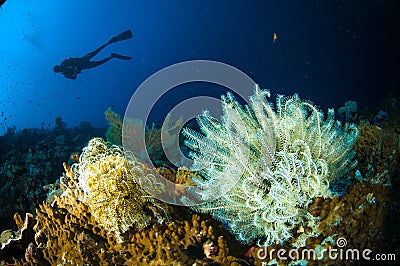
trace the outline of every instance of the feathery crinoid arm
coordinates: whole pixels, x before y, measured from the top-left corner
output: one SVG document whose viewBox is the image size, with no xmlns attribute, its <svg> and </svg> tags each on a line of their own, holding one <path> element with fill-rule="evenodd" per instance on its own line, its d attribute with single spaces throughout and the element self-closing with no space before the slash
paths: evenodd
<svg viewBox="0 0 400 266">
<path fill-rule="evenodd" d="M 357 164 L 355 157 L 355 151 L 353 147 L 359 136 L 359 129 L 357 125 L 352 123 L 343 123 L 334 120 L 334 110 L 329 108 L 327 119 L 322 126 L 322 136 L 323 142 L 321 154 L 321 159 L 325 160 L 329 166 L 330 173 L 329 178 L 330 181 L 336 178 L 340 178 L 351 170 L 353 170 Z"/>
<path fill-rule="evenodd" d="M 191 155 L 194 161 L 192 169 L 202 175 L 203 180 L 193 180 L 200 189 L 202 203 L 192 208 L 200 212 L 210 213 L 213 217 L 226 223 L 236 238 L 246 243 L 258 239 L 260 244 L 268 245 L 277 242 L 283 242 L 292 236 L 292 232 L 301 226 L 315 225 L 315 219 L 308 210 L 308 205 L 315 196 L 332 197 L 329 187 L 329 181 L 346 173 L 355 163 L 352 147 L 358 136 L 357 126 L 350 124 L 343 125 L 334 120 L 334 110 L 329 110 L 325 120 L 322 112 L 311 102 L 302 100 L 296 94 L 291 97 L 277 96 L 276 112 L 266 100 L 270 94 L 256 86 L 248 106 L 240 106 L 231 94 L 222 97 L 222 105 L 223 115 L 220 122 L 206 111 L 197 118 L 202 134 L 189 129 L 183 130 L 186 137 L 185 144 L 192 150 Z M 305 236 L 300 239 L 318 235 L 318 231 L 304 232 Z"/>
<path fill-rule="evenodd" d="M 274 114 L 271 108 L 264 98 L 270 94 L 257 88 L 257 93 L 251 98 L 251 102 L 257 104 L 257 108 L 245 106 L 244 108 L 238 103 L 230 93 L 222 97 L 222 105 L 223 115 L 220 122 L 216 119 L 210 116 L 209 112 L 205 111 L 197 118 L 202 134 L 186 128 L 182 133 L 186 136 L 185 145 L 192 149 L 190 155 L 194 161 L 191 169 L 200 173 L 204 179 L 203 181 L 195 181 L 201 190 L 203 189 L 202 199 L 205 200 L 213 198 L 217 195 L 222 195 L 231 187 L 243 176 L 253 176 L 255 181 L 262 164 L 271 166 L 275 155 L 275 136 L 273 130 L 273 118 L 268 117 Z"/>
<path fill-rule="evenodd" d="M 282 96 L 278 96 L 277 103 L 277 112 L 279 115 L 276 126 L 279 137 L 280 148 L 289 152 L 293 142 L 297 140 L 301 140 L 307 143 L 313 160 L 323 159 L 329 166 L 330 174 L 326 177 L 330 180 L 341 176 L 345 173 L 354 168 L 357 163 L 354 159 L 355 153 L 352 148 L 359 135 L 358 127 L 354 124 L 344 123 L 335 120 L 333 109 L 328 109 L 327 115 L 325 120 L 322 112 L 311 102 L 302 100 L 296 95 L 292 97 L 286 99 Z"/>
</svg>

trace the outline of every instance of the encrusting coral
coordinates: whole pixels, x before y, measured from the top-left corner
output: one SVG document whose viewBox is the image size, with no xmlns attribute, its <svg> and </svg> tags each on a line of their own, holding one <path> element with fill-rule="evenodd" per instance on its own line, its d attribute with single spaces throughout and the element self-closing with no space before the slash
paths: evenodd
<svg viewBox="0 0 400 266">
<path fill-rule="evenodd" d="M 357 248 L 361 250 L 368 248 L 373 250 L 384 249 L 389 244 L 382 241 L 384 219 L 388 210 L 384 208 L 388 201 L 389 188 L 379 184 L 373 184 L 368 181 L 363 183 L 357 183 L 350 187 L 349 193 L 341 197 L 327 198 L 315 198 L 313 202 L 309 205 L 309 209 L 313 215 L 319 217 L 318 226 L 322 236 L 327 237 L 336 234 L 340 237 L 345 237 L 348 242 L 347 248 Z"/>
<path fill-rule="evenodd" d="M 125 241 L 121 243 L 115 235 L 109 233 L 97 222 L 87 206 L 75 198 L 72 193 L 67 193 L 62 198 L 57 198 L 52 207 L 45 201 L 37 210 L 37 222 L 34 228 L 36 233 L 34 244 L 24 259 L 18 261 L 15 265 L 141 265 L 145 266 L 152 265 L 195 265 L 207 265 L 211 261 L 226 265 L 240 265 L 234 262 L 241 260 L 231 255 L 234 251 L 228 248 L 234 241 L 224 229 L 214 221 L 201 219 L 197 214 L 185 221 L 175 220 L 174 222 L 161 224 L 156 223 L 139 232 L 131 228 L 123 234 Z M 210 239 L 219 250 L 213 250 L 212 254 L 208 253 L 207 261 L 201 246 Z"/>
<path fill-rule="evenodd" d="M 28 212 L 25 216 L 25 220 L 23 221 L 20 215 L 17 212 L 14 216 L 14 220 L 18 227 L 18 231 L 8 230 L 3 231 L 0 235 L 0 258 L 7 260 L 10 264 L 13 260 L 12 258 L 19 257 L 21 253 L 23 253 L 33 239 L 34 231 L 33 232 L 34 219 L 33 215 Z M 1 262 L 0 260 L 0 265 L 2 265 Z"/>
<path fill-rule="evenodd" d="M 250 106 L 241 107 L 230 94 L 222 98 L 223 115 L 220 122 L 205 111 L 197 119 L 203 134 L 185 128 L 184 133 L 187 138 L 185 144 L 194 151 L 190 153 L 194 161 L 192 170 L 196 170 L 203 176 L 203 180 L 194 179 L 193 181 L 200 188 L 199 197 L 205 202 L 192 208 L 198 211 L 209 213 L 214 217 L 226 224 L 239 240 L 248 243 L 258 238 L 258 245 L 266 245 L 278 242 L 283 242 L 292 236 L 292 231 L 301 226 L 316 227 L 314 218 L 308 210 L 308 205 L 314 197 L 332 197 L 329 187 L 329 182 L 345 174 L 356 165 L 352 148 L 359 134 L 357 126 L 348 123 L 342 124 L 334 119 L 334 109 L 329 109 L 325 121 L 322 113 L 310 102 L 300 100 L 297 95 L 287 98 L 278 95 L 275 112 L 265 99 L 270 96 L 268 91 L 261 90 L 256 86 L 254 94 L 250 99 Z M 318 234 L 313 230 L 304 234 L 310 236 Z M 220 197 L 215 199 L 216 194 Z"/>
</svg>

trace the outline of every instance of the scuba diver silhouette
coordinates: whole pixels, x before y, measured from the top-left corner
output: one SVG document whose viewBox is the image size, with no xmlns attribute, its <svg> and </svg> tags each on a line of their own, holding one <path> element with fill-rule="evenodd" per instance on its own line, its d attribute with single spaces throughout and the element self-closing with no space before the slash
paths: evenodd
<svg viewBox="0 0 400 266">
<path fill-rule="evenodd" d="M 127 30 L 112 38 L 105 44 L 101 46 L 92 52 L 87 54 L 82 57 L 75 58 L 69 57 L 62 61 L 60 65 L 55 65 L 53 68 L 54 72 L 63 74 L 67 78 L 72 79 L 76 79 L 78 74 L 84 69 L 88 69 L 93 68 L 105 63 L 111 59 L 115 58 L 123 60 L 129 60 L 133 57 L 128 56 L 124 56 L 119 54 L 113 53 L 110 56 L 98 61 L 89 61 L 109 44 L 128 39 L 132 38 L 132 34 L 131 30 Z"/>
</svg>

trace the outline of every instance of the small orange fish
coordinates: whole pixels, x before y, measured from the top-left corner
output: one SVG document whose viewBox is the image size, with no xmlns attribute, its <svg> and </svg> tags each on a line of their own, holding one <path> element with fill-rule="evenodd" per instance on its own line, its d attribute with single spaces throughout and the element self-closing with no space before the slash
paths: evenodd
<svg viewBox="0 0 400 266">
<path fill-rule="evenodd" d="M 273 42 L 276 42 L 277 40 L 277 35 L 275 32 L 273 35 Z"/>
<path fill-rule="evenodd" d="M 250 247 L 244 255 L 245 258 L 249 257 L 250 254 L 255 250 L 255 246 L 251 246 L 253 247 Z"/>
</svg>

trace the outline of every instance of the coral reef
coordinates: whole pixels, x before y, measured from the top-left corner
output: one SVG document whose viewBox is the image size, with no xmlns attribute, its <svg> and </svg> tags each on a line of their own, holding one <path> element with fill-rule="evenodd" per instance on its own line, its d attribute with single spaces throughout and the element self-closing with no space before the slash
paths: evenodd
<svg viewBox="0 0 400 266">
<path fill-rule="evenodd" d="M 106 133 L 106 140 L 110 143 L 121 146 L 122 144 L 122 121 L 119 115 L 110 109 L 112 108 L 110 106 L 104 113 L 106 121 L 108 122 L 109 126 Z"/>
<path fill-rule="evenodd" d="M 349 194 L 340 197 L 328 198 L 317 198 L 310 204 L 309 209 L 313 216 L 319 217 L 318 228 L 324 238 L 337 234 L 337 237 L 345 237 L 348 243 L 347 248 L 357 248 L 361 250 L 367 248 L 375 250 L 381 249 L 385 249 L 386 243 L 382 242 L 383 236 L 383 229 L 384 218 L 387 214 L 387 210 L 386 205 L 388 201 L 388 197 L 389 189 L 379 184 L 372 184 L 368 182 L 356 184 L 350 188 Z"/>
<path fill-rule="evenodd" d="M 357 102 L 353 101 L 347 101 L 344 106 L 339 108 L 338 111 L 338 116 L 343 120 L 347 122 L 353 121 L 356 119 L 357 115 Z"/>
<path fill-rule="evenodd" d="M 138 185 L 142 181 L 151 184 L 154 171 L 147 168 L 138 158 L 122 151 L 120 147 L 112 146 L 100 139 L 92 139 L 81 155 L 77 152 L 95 135 L 101 135 L 106 131 L 92 128 L 86 121 L 75 129 L 68 129 L 59 117 L 53 130 L 27 129 L 17 133 L 10 129 L 6 135 L 0 137 L 0 176 L 1 228 L 12 228 L 1 233 L 0 265 L 248 265 L 343 265 L 366 264 L 361 260 L 332 260 L 326 255 L 320 260 L 282 260 L 277 257 L 277 251 L 282 248 L 287 254 L 295 248 L 300 253 L 307 248 L 317 252 L 330 247 L 337 248 L 335 242 L 340 238 L 346 238 L 348 250 L 370 248 L 374 254 L 400 254 L 400 233 L 398 226 L 400 219 L 400 105 L 398 100 L 389 100 L 381 109 L 388 113 L 387 121 L 379 127 L 372 125 L 376 112 L 367 119 L 363 110 L 359 112 L 361 134 L 354 147 L 359 164 L 348 174 L 353 165 L 351 143 L 346 137 L 355 138 L 358 130 L 353 126 L 337 123 L 333 118 L 333 111 L 329 110 L 326 119 L 311 103 L 302 101 L 296 96 L 289 98 L 278 97 L 276 111 L 265 101 L 266 91 L 256 91 L 249 107 L 240 107 L 230 95 L 224 98 L 222 123 L 206 115 L 201 116 L 203 135 L 189 130 L 193 144 L 198 145 L 196 166 L 200 170 L 195 173 L 184 167 L 174 168 L 167 164 L 160 164 L 156 170 L 169 180 L 177 184 L 191 185 L 203 190 L 203 197 L 223 196 L 215 201 L 198 206 L 197 211 L 209 213 L 221 221 L 214 220 L 207 214 L 193 214 L 190 208 L 164 205 L 150 198 Z M 245 245 L 237 240 L 240 227 L 245 238 L 260 228 L 280 229 L 286 218 L 291 220 L 284 224 L 286 231 L 262 231 Z M 340 176 L 349 191 L 339 195 L 329 191 Z M 16 211 L 22 213 L 36 207 L 36 216 L 26 214 L 24 220 Z M 267 234 L 279 235 L 283 241 L 267 241 Z M 264 248 L 272 257 L 263 259 L 258 252 Z M 256 246 L 255 239 L 270 245 L 261 248 Z M 136 209 L 131 222 L 125 215 Z M 230 187 L 228 194 L 214 194 Z M 228 182 L 237 175 L 238 183 Z M 209 181 L 223 182 L 217 187 Z M 180 193 L 178 189 L 172 192 L 179 198 Z M 162 184 L 153 184 L 156 191 Z M 153 135 L 152 140 L 161 139 Z M 163 210 L 169 214 L 167 220 Z M 166 220 L 159 224 L 159 218 Z M 169 131 L 172 136 L 177 132 Z"/>
<path fill-rule="evenodd" d="M 106 140 L 115 145 L 122 146 L 122 138 L 129 140 L 125 144 L 125 149 L 134 152 L 137 157 L 143 161 L 147 158 L 146 154 L 147 152 L 153 163 L 160 166 L 166 164 L 176 165 L 180 162 L 179 143 L 179 130 L 182 128 L 183 122 L 182 118 L 172 121 L 170 114 L 166 115 L 163 128 L 156 128 L 154 124 L 150 127 L 143 124 L 143 121 L 137 119 L 125 118 L 122 123 L 120 116 L 109 108 L 105 111 L 105 117 L 109 124 L 109 127 L 106 134 Z M 141 141 L 145 139 L 145 150 L 142 146 Z M 167 157 L 163 151 L 168 151 Z"/>
<path fill-rule="evenodd" d="M 62 164 L 71 153 L 82 148 L 86 145 L 88 140 L 96 136 L 102 136 L 106 130 L 92 127 L 88 122 L 82 122 L 78 127 L 68 128 L 61 118 L 57 118 L 55 126 L 49 129 L 44 129 L 26 128 L 20 131 L 10 128 L 4 136 L 0 136 L 0 221 L 0 231 L 13 227 L 12 218 L 15 212 L 22 214 L 27 213 L 34 213 L 36 208 L 47 196 L 48 191 L 42 187 L 50 183 L 54 183 L 63 171 Z"/>
<path fill-rule="evenodd" d="M 56 195 L 51 203 L 44 201 L 36 211 L 35 226 L 30 222 L 31 238 L 18 250 L 16 255 L 7 251 L 7 257 L 2 256 L 0 260 L 7 258 L 9 263 L 17 265 L 58 265 L 62 264 L 75 265 L 179 265 L 207 265 L 211 262 L 226 265 L 239 265 L 241 259 L 231 256 L 231 252 L 243 253 L 244 247 L 231 244 L 236 242 L 225 229 L 214 221 L 194 215 L 191 220 L 188 212 L 180 209 L 180 215 L 174 214 L 174 222 L 158 223 L 157 218 L 164 219 L 164 213 L 155 213 L 162 207 L 168 207 L 152 199 L 139 187 L 134 173 L 148 173 L 146 167 L 142 165 L 131 155 L 124 154 L 118 146 L 109 146 L 101 139 L 93 138 L 83 150 L 78 162 L 71 166 L 64 163 L 65 173 L 61 176 L 60 184 L 53 187 L 61 196 Z M 191 172 L 184 168 L 179 175 L 185 180 L 184 175 Z M 22 224 L 20 217 L 15 223 Z M 232 251 L 229 246 L 236 246 Z M 134 170 L 138 167 L 143 171 Z"/>
<path fill-rule="evenodd" d="M 376 126 L 372 125 L 367 121 L 365 121 L 360 123 L 360 135 L 354 146 L 355 152 L 356 150 L 357 157 L 360 162 L 364 162 L 368 164 L 371 163 L 376 156 L 378 151 L 380 140 L 379 134 L 380 129 Z M 366 169 L 368 165 L 362 165 L 362 169 Z"/>
<path fill-rule="evenodd" d="M 400 130 L 396 129 L 396 124 L 390 123 L 383 129 L 375 125 L 371 125 L 368 121 L 360 121 L 360 136 L 354 147 L 357 153 L 356 157 L 360 163 L 358 167 L 359 173 L 364 180 L 371 180 L 372 183 L 390 185 L 392 178 L 398 175 L 400 150 L 398 146 L 400 142 Z"/>
<path fill-rule="evenodd" d="M 355 154 L 352 147 L 358 136 L 359 131 L 356 125 L 334 121 L 334 110 L 329 109 L 325 121 L 322 113 L 310 102 L 300 100 L 297 95 L 287 98 L 281 96 L 277 97 L 276 111 L 266 102 L 269 92 L 261 90 L 256 86 L 254 94 L 250 99 L 250 106 L 241 107 L 230 94 L 222 98 L 223 117 L 220 123 L 206 111 L 197 120 L 204 135 L 189 129 L 183 130 L 187 138 L 185 144 L 196 152 L 190 153 L 194 161 L 192 170 L 196 170 L 203 176 L 203 180 L 192 180 L 202 190 L 198 193 L 205 203 L 192 207 L 197 211 L 209 213 L 217 219 L 227 224 L 240 241 L 248 243 L 258 238 L 258 244 L 268 245 L 277 242 L 283 242 L 292 236 L 292 231 L 302 226 L 313 227 L 316 220 L 307 209 L 309 204 L 314 197 L 332 197 L 329 187 L 329 182 L 344 175 L 356 165 Z M 316 230 L 304 233 L 308 236 L 317 235 Z M 214 199 L 217 194 L 220 198 Z"/>
<path fill-rule="evenodd" d="M 301 248 L 295 249 L 301 255 L 304 249 L 315 251 L 316 259 L 307 260 L 307 265 L 343 265 L 352 265 L 351 260 L 344 259 L 339 262 L 331 259 L 328 255 L 319 253 L 322 249 L 337 248 L 336 241 L 340 238 L 346 239 L 347 243 L 344 249 L 357 249 L 361 251 L 365 249 L 369 249 L 376 253 L 390 253 L 390 243 L 387 242 L 385 237 L 386 233 L 384 229 L 385 218 L 388 214 L 388 210 L 387 205 L 389 201 L 389 187 L 366 182 L 364 183 L 358 183 L 350 187 L 348 194 L 331 198 L 318 197 L 313 199 L 308 208 L 314 217 L 318 219 L 317 228 L 320 233 L 319 237 L 308 237 Z M 255 259 L 253 264 L 259 266 L 274 262 L 278 265 L 286 265 L 295 260 L 287 257 L 288 253 L 294 249 L 292 243 L 299 236 L 299 232 L 296 232 L 294 237 L 289 240 L 287 245 L 274 244 L 262 248 L 262 253 L 259 248 L 255 248 L 248 257 Z M 285 251 L 287 260 L 279 259 L 276 252 L 281 249 Z M 303 231 L 312 230 L 312 228 L 304 227 Z M 259 254 L 264 255 L 265 258 L 260 258 Z M 369 200 L 374 197 L 374 201 Z"/>
<path fill-rule="evenodd" d="M 164 167 L 157 168 L 157 171 L 164 177 L 170 181 L 180 185 L 195 186 L 195 183 L 191 180 L 195 179 L 202 180 L 201 176 L 190 171 L 187 167 L 183 166 L 184 167 L 180 167 L 176 170 L 172 168 L 168 168 Z"/>
<path fill-rule="evenodd" d="M 374 118 L 374 122 L 373 120 L 374 125 L 378 126 L 378 127 L 382 128 L 387 124 L 388 120 L 388 114 L 384 111 L 380 110 L 376 116 Z"/>
<path fill-rule="evenodd" d="M 14 220 L 18 227 L 18 231 L 6 230 L 1 233 L 0 238 L 0 258 L 5 259 L 8 263 L 12 263 L 14 258 L 21 258 L 28 246 L 33 240 L 34 233 L 33 228 L 34 222 L 34 218 L 32 214 L 28 213 L 25 216 L 25 220 L 23 221 L 20 215 L 16 213 L 14 216 Z"/>
<path fill-rule="evenodd" d="M 228 248 L 234 241 L 224 229 L 214 221 L 201 219 L 198 215 L 194 215 L 191 219 L 183 221 L 178 220 L 167 224 L 154 224 L 140 232 L 138 232 L 131 228 L 123 234 L 126 241 L 121 243 L 115 235 L 108 232 L 97 222 L 87 206 L 75 198 L 72 193 L 68 193 L 57 199 L 51 207 L 46 201 L 37 210 L 37 220 L 34 230 L 36 231 L 34 245 L 29 248 L 34 251 L 17 261 L 15 265 L 58 265 L 62 264 L 73 265 L 191 265 L 207 265 L 212 262 L 222 265 L 241 265 L 234 262 L 243 260 L 231 255 L 233 251 Z M 205 257 L 203 246 L 208 240 L 213 242 L 215 247 L 212 252 L 208 253 L 209 258 Z"/>
</svg>

